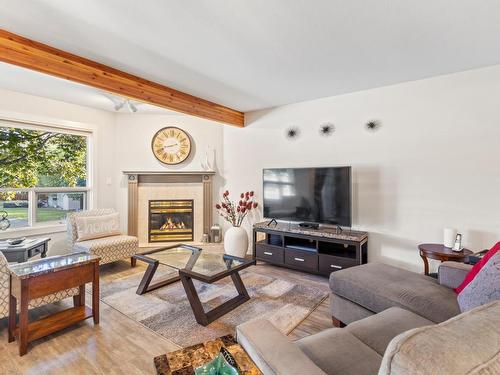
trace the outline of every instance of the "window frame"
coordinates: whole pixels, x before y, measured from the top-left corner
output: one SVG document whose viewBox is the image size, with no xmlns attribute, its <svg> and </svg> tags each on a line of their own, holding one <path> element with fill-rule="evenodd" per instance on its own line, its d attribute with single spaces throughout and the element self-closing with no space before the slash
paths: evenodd
<svg viewBox="0 0 500 375">
<path fill-rule="evenodd" d="M 84 210 L 93 209 L 93 149 L 94 133 L 92 129 L 87 129 L 76 127 L 15 120 L 0 118 L 0 127 L 20 128 L 24 129 L 44 131 L 82 136 L 86 137 L 86 144 L 87 148 L 86 159 L 87 170 L 86 183 L 86 187 L 40 187 L 22 188 L 0 187 L 0 192 L 28 192 L 28 225 L 23 227 L 11 228 L 7 229 L 4 233 L 11 233 L 19 231 L 28 231 L 31 229 L 38 229 L 46 227 L 65 225 L 67 220 L 58 220 L 52 221 L 36 222 L 37 204 L 37 193 L 75 193 L 84 192 Z"/>
</svg>

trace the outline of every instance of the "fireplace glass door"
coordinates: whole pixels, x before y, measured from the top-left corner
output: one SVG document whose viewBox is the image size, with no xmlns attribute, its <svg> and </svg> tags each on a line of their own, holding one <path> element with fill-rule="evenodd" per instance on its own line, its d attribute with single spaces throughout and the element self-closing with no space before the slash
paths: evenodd
<svg viewBox="0 0 500 375">
<path fill-rule="evenodd" d="M 193 241 L 194 226 L 193 219 L 193 200 L 149 200 L 149 243 L 160 242 L 172 242 Z"/>
</svg>

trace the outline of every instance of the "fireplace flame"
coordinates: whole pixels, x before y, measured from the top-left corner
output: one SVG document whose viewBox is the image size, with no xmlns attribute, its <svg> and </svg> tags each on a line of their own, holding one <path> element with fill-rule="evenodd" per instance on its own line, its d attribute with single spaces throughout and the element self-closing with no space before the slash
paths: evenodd
<svg viewBox="0 0 500 375">
<path fill-rule="evenodd" d="M 160 230 L 166 230 L 181 229 L 185 229 L 186 227 L 183 221 L 176 223 L 169 217 L 165 223 L 160 227 Z"/>
</svg>

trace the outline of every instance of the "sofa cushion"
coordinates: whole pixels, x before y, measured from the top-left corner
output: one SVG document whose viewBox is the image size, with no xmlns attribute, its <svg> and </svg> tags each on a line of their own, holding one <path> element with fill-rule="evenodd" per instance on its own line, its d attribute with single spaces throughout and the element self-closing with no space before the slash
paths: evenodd
<svg viewBox="0 0 500 375">
<path fill-rule="evenodd" d="M 458 375 L 465 374 L 500 374 L 500 301 L 481 306 L 475 309 L 457 316 L 441 324 L 418 328 L 403 333 L 392 340 L 385 353 L 380 370 L 379 375 L 396 375 L 411 374 L 415 375 L 448 374 Z"/>
<path fill-rule="evenodd" d="M 500 300 L 500 252 L 497 252 L 481 269 L 471 282 L 462 290 L 458 296 L 458 302 L 462 312 L 468 311 L 474 308 L 485 304 L 495 300 Z"/>
<path fill-rule="evenodd" d="M 306 337 L 295 342 L 302 351 L 318 366 L 328 374 L 343 375 L 358 375 L 377 374 L 383 357 L 345 329 L 339 328 L 332 328 L 310 336 Z"/>
<path fill-rule="evenodd" d="M 240 344 L 245 350 L 260 370 L 266 375 L 280 374 L 287 375 L 301 375 L 305 374 L 316 375 L 325 375 L 325 373 L 317 366 L 293 343 L 273 325 L 268 320 L 253 320 L 237 326 L 237 339 Z"/>
<path fill-rule="evenodd" d="M 406 331 L 411 329 L 434 324 L 433 322 L 411 312 L 397 307 L 392 307 L 377 314 L 361 320 L 349 324 L 345 329 L 382 356 L 391 340 L 398 335 Z"/>
<path fill-rule="evenodd" d="M 75 217 L 75 222 L 78 234 L 77 241 L 78 242 L 99 238 L 111 236 L 120 234 L 120 228 L 119 213 L 112 213 L 112 214 L 96 216 L 79 216 Z"/>
<path fill-rule="evenodd" d="M 371 263 L 332 273 L 330 277 L 330 287 L 332 292 L 352 301 L 365 308 L 377 313 L 395 306 L 409 310 L 425 318 L 437 323 L 444 321 L 460 313 L 456 295 L 452 289 L 442 286 L 433 278 L 384 264 Z"/>
<path fill-rule="evenodd" d="M 330 293 L 330 305 L 331 315 L 345 324 L 349 324 L 358 320 L 360 320 L 368 317 L 374 315 L 374 312 L 363 307 L 353 302 L 334 293 Z"/>
<path fill-rule="evenodd" d="M 493 256 L 500 251 L 500 242 L 497 242 L 481 259 L 478 263 L 475 264 L 466 276 L 463 281 L 454 291 L 459 294 L 476 276 L 482 268 L 489 260 Z"/>
<path fill-rule="evenodd" d="M 75 243 L 73 250 L 76 251 L 83 251 L 97 255 L 101 257 L 100 264 L 104 264 L 129 257 L 136 254 L 138 250 L 138 241 L 137 237 L 125 235 L 116 235 L 118 236 L 113 236 L 89 240 Z"/>
<path fill-rule="evenodd" d="M 472 265 L 467 264 L 453 261 L 446 261 L 439 264 L 438 275 L 438 282 L 442 285 L 454 289 L 458 287 L 463 281 L 472 268 Z"/>
</svg>

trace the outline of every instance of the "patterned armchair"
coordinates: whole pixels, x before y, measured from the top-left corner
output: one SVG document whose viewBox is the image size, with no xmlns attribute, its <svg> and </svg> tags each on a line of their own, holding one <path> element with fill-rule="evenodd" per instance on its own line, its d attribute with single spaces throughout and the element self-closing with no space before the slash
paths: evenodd
<svg viewBox="0 0 500 375">
<path fill-rule="evenodd" d="M 82 241 L 77 241 L 78 237 L 77 227 L 75 217 L 92 217 L 112 214 L 116 212 L 114 209 L 94 209 L 92 210 L 76 212 L 68 215 L 67 220 L 67 225 L 69 244 L 69 249 L 71 252 L 84 251 L 101 257 L 100 265 L 128 258 L 130 257 L 132 267 L 135 266 L 135 259 L 131 258 L 134 255 L 138 252 L 138 241 L 137 237 L 125 235 L 113 235 L 106 237 L 99 238 Z"/>
<path fill-rule="evenodd" d="M 9 316 L 9 295 L 10 273 L 8 269 L 8 263 L 2 252 L 0 252 L 0 319 Z M 76 296 L 80 293 L 78 288 L 72 288 L 66 290 L 42 297 L 29 301 L 29 309 L 57 302 L 69 297 Z"/>
</svg>

